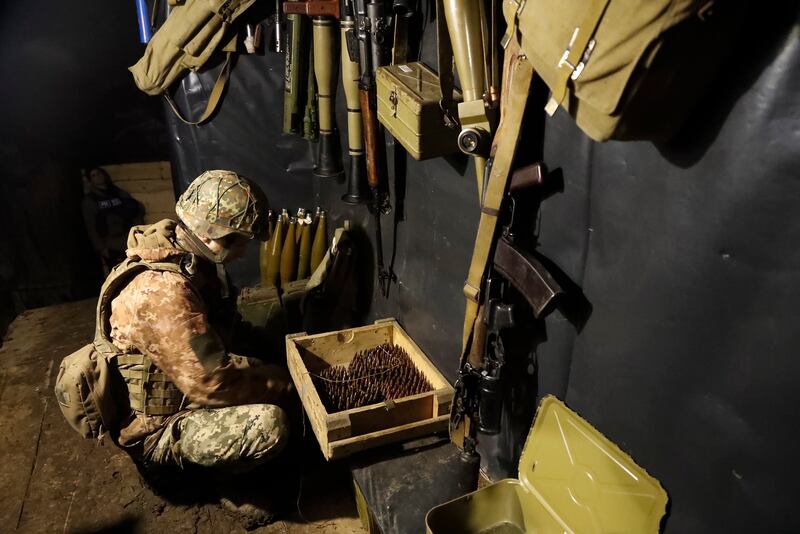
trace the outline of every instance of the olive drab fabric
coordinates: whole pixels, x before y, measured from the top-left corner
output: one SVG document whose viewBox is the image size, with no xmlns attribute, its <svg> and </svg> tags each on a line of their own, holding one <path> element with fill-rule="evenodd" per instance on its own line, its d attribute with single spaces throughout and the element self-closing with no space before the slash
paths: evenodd
<svg viewBox="0 0 800 534">
<path fill-rule="evenodd" d="M 222 297 L 222 281 L 218 278 L 217 265 L 203 258 L 189 237 L 190 232 L 170 219 L 154 225 L 135 227 L 129 237 L 127 255 L 137 261 L 159 263 L 184 258 L 180 265 L 189 275 L 167 271 L 149 270 L 139 273 L 121 290 L 111 303 L 110 336 L 115 346 L 125 353 L 137 353 L 141 347 L 153 365 L 168 378 L 186 398 L 186 408 L 217 408 L 267 402 L 270 396 L 265 385 L 267 376 L 276 371 L 266 364 L 261 369 L 245 367 L 227 351 L 233 333 L 228 327 L 230 315 L 236 315 L 230 300 Z M 125 448 L 141 446 L 144 459 L 165 433 L 174 430 L 174 422 L 183 417 L 184 410 L 170 416 L 136 412 L 120 428 L 119 444 Z"/>
<path fill-rule="evenodd" d="M 233 21 L 253 4 L 255 0 L 184 0 L 173 7 L 167 19 L 150 40 L 142 57 L 130 70 L 138 88 L 150 95 L 163 94 L 174 113 L 184 123 L 194 125 L 201 124 L 210 118 L 218 106 L 227 83 L 231 65 L 231 55 L 236 43 L 235 34 L 232 41 L 229 30 Z M 216 50 L 222 48 L 228 52 L 215 84 L 211 91 L 205 110 L 195 121 L 184 117 L 166 91 L 186 70 L 196 71 L 205 64 Z"/>
<path fill-rule="evenodd" d="M 109 361 L 95 350 L 94 344 L 90 343 L 63 359 L 55 384 L 55 395 L 60 408 L 67 422 L 84 438 L 100 438 L 109 432 L 115 438 L 121 416 L 124 411 L 124 397 L 120 398 L 118 391 L 124 391 L 124 384 L 120 387 L 120 378 L 114 367 L 114 363 Z"/>
<path fill-rule="evenodd" d="M 256 0 L 187 0 L 180 5 L 175 5 L 167 19 L 150 40 L 141 59 L 129 69 L 133 74 L 136 85 L 147 94 L 157 95 L 165 92 L 185 70 L 197 70 L 207 62 L 211 55 L 220 45 L 232 22 L 248 8 Z"/>
<path fill-rule="evenodd" d="M 178 421 L 195 408 L 213 409 L 267 402 L 268 394 L 264 385 L 272 366 L 263 365 L 261 370 L 248 367 L 248 359 L 234 357 L 227 351 L 224 322 L 218 311 L 226 312 L 226 302 L 221 295 L 222 284 L 217 276 L 216 266 L 199 255 L 187 237 L 188 231 L 170 219 L 155 224 L 131 228 L 128 241 L 127 259 L 111 273 L 103 287 L 97 313 L 97 333 L 93 343 L 66 358 L 56 384 L 56 395 L 67 419 L 79 432 L 88 437 L 109 432 L 116 443 L 148 458 L 167 432 L 181 432 Z M 288 430 L 284 419 L 275 414 L 269 421 L 260 415 L 252 421 L 268 434 L 284 435 Z M 262 451 L 276 447 L 273 439 L 262 442 L 250 441 L 250 445 Z M 234 413 L 233 426 L 241 415 L 241 410 Z"/>
<path fill-rule="evenodd" d="M 220 170 L 211 170 L 205 172 L 195 179 L 180 197 L 176 206 L 176 213 L 183 223 L 196 235 L 217 239 L 232 233 L 237 233 L 266 240 L 268 231 L 267 217 L 268 201 L 260 188 L 247 179 L 232 171 Z"/>
<path fill-rule="evenodd" d="M 170 415 L 180 411 L 183 394 L 161 373 L 153 365 L 147 356 L 134 351 L 123 352 L 114 345 L 109 336 L 110 328 L 111 303 L 122 287 L 138 274 L 146 270 L 167 271 L 188 276 L 181 266 L 188 254 L 184 253 L 157 263 L 142 262 L 130 257 L 112 270 L 101 289 L 96 312 L 96 325 L 94 341 L 63 359 L 56 382 L 55 394 L 63 414 L 72 427 L 86 438 L 99 438 L 109 431 L 115 441 L 121 420 L 131 410 L 148 415 Z M 127 388 L 127 400 L 124 392 Z"/>
<path fill-rule="evenodd" d="M 553 92 L 546 109 L 551 116 L 560 105 L 574 117 L 579 127 L 592 138 L 599 141 L 610 139 L 669 139 L 680 126 L 725 57 L 740 9 L 736 2 L 717 2 L 706 0 L 592 0 L 585 2 L 564 2 L 560 0 L 503 0 L 503 9 L 508 29 L 503 41 L 515 40 L 530 59 L 534 69 Z"/>
</svg>

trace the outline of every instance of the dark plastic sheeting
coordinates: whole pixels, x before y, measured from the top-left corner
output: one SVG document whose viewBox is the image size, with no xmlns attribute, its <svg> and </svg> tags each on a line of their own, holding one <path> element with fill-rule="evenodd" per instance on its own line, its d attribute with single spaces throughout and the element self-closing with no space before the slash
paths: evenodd
<svg viewBox="0 0 800 534">
<path fill-rule="evenodd" d="M 555 313 L 542 325 L 524 321 L 531 338 L 523 339 L 512 367 L 505 433 L 480 440 L 486 469 L 496 478 L 514 473 L 537 398 L 554 392 L 630 454 L 665 486 L 672 500 L 667 533 L 797 531 L 800 523 L 793 512 L 797 493 L 795 390 L 800 368 L 797 357 L 800 290 L 800 238 L 798 162 L 800 73 L 796 3 L 786 3 L 750 17 L 726 69 L 676 142 L 666 147 L 644 142 L 591 143 L 562 112 L 548 122 L 544 156 L 550 168 L 562 171 L 566 190 L 542 204 L 539 250 L 583 291 L 585 328 L 572 314 Z M 364 318 L 396 316 L 447 376 L 455 379 L 463 313 L 462 287 L 478 217 L 473 170 L 462 156 L 419 163 L 408 158 L 404 205 L 396 239 L 398 280 L 387 301 L 371 289 L 371 261 L 362 262 Z M 205 168 L 232 168 L 260 182 L 275 207 L 322 206 L 330 210 L 334 225 L 349 217 L 359 228 L 361 258 L 372 258 L 371 219 L 364 207 L 351 208 L 338 200 L 345 186 L 311 176 L 312 147 L 301 139 L 281 135 L 283 57 L 239 57 L 219 114 L 206 126 L 188 127 L 171 118 L 175 171 L 183 187 Z M 178 100 L 200 112 L 217 71 L 187 78 Z M 257 282 L 256 250 L 231 272 L 240 286 Z M 384 219 L 384 241 L 390 258 L 391 217 Z M 431 52 L 434 26 L 426 26 L 424 57 Z M 340 91 L 338 122 L 346 124 Z"/>
<path fill-rule="evenodd" d="M 460 296 L 478 219 L 474 171 L 466 156 L 459 154 L 452 157 L 418 162 L 402 154 L 408 168 L 391 185 L 393 213 L 383 218 L 384 254 L 388 266 L 392 255 L 392 243 L 396 242 L 395 272 L 399 281 L 391 287 L 389 299 L 384 299 L 374 285 L 374 219 L 365 206 L 350 206 L 339 199 L 345 192 L 345 182 L 313 177 L 312 170 L 316 145 L 298 137 L 282 135 L 284 56 L 267 52 L 264 56 L 238 56 L 225 96 L 218 112 L 209 123 L 198 127 L 184 125 L 167 109 L 167 120 L 172 133 L 173 171 L 183 189 L 204 169 L 229 168 L 251 178 L 261 185 L 274 208 L 321 207 L 330 211 L 329 227 L 339 226 L 348 218 L 357 227 L 353 236 L 359 249 L 359 272 L 364 282 L 359 298 L 363 321 L 392 316 L 399 320 L 447 377 L 456 379 L 460 337 L 452 334 L 461 330 L 464 306 Z M 191 72 L 175 93 L 178 105 L 195 117 L 200 115 L 219 69 L 218 65 L 198 75 Z M 246 259 L 229 267 L 235 282 L 240 285 L 252 285 L 258 282 L 257 249 L 252 246 Z M 435 34 L 427 30 L 422 46 L 423 55 L 431 65 L 436 63 L 427 56 L 435 53 Z M 342 129 L 346 123 L 344 95 L 339 84 L 337 119 Z M 395 148 L 389 138 L 389 168 L 393 169 Z M 342 130 L 342 146 L 346 147 L 346 132 Z M 400 219 L 393 239 L 395 217 Z M 405 194 L 395 195 L 395 185 Z M 344 150 L 345 168 L 348 160 Z"/>
</svg>

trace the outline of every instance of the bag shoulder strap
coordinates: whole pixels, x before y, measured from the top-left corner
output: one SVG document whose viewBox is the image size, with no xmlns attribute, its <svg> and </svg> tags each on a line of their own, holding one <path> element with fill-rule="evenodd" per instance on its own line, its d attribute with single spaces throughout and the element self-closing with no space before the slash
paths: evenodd
<svg viewBox="0 0 800 534">
<path fill-rule="evenodd" d="M 203 123 L 211 117 L 218 107 L 229 78 L 232 52 L 227 52 L 225 61 L 223 65 L 212 89 L 205 109 L 202 115 L 197 120 L 193 121 L 186 119 L 180 111 L 174 101 L 167 92 L 163 93 L 166 100 L 176 117 L 187 125 L 198 125 Z"/>
</svg>

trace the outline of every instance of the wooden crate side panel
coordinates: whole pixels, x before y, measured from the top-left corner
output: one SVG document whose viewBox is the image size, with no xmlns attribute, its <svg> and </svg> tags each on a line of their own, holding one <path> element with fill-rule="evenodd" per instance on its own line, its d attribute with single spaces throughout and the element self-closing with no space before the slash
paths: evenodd
<svg viewBox="0 0 800 534">
<path fill-rule="evenodd" d="M 312 372 L 317 372 L 329 366 L 348 364 L 359 351 L 389 342 L 391 338 L 392 327 L 388 325 L 376 326 L 377 325 L 344 330 L 332 333 L 322 334 L 295 339 L 297 345 L 307 368 Z"/>
<path fill-rule="evenodd" d="M 345 412 L 349 419 L 351 427 L 351 436 L 357 436 L 404 425 L 423 420 L 430 419 L 433 415 L 435 396 L 430 392 L 428 392 L 383 403 L 370 405 Z"/>
<path fill-rule="evenodd" d="M 437 432 L 447 430 L 450 415 L 443 415 L 438 417 L 417 422 L 390 429 L 383 430 L 361 436 L 352 437 L 329 444 L 330 459 L 339 459 L 367 449 L 387 444 L 406 440 Z"/>
<path fill-rule="evenodd" d="M 399 325 L 395 326 L 393 343 L 404 349 L 410 356 L 412 360 L 417 367 L 428 379 L 435 390 L 444 388 L 451 387 L 450 383 L 446 379 L 430 361 L 421 349 Z"/>
<path fill-rule="evenodd" d="M 349 416 L 343 412 L 332 414 L 327 415 L 325 423 L 327 442 L 330 443 L 335 441 L 352 437 L 352 428 Z"/>
<path fill-rule="evenodd" d="M 326 424 L 327 422 L 327 414 L 318 395 L 295 344 L 291 337 L 287 336 L 286 342 L 287 362 L 289 371 L 309 419 L 313 431 L 327 459 L 328 441 Z"/>
<path fill-rule="evenodd" d="M 437 417 L 437 416 L 450 413 L 454 396 L 454 389 L 450 387 L 439 389 L 434 391 L 435 400 L 434 402 L 433 417 Z"/>
</svg>

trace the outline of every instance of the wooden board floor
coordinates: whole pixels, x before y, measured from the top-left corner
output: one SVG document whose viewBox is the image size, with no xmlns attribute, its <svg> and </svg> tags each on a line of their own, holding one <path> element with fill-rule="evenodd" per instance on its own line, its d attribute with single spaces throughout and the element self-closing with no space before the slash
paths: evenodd
<svg viewBox="0 0 800 534">
<path fill-rule="evenodd" d="M 87 342 L 93 334 L 95 300 L 88 300 L 26 311 L 11 324 L 0 351 L 0 466 L 0 532 L 67 533 L 127 532 L 132 533 L 225 533 L 246 532 L 237 518 L 213 503 L 176 504 L 156 496 L 143 483 L 128 456 L 110 443 L 103 445 L 79 437 L 64 421 L 52 392 L 61 359 Z M 358 520 L 346 466 L 312 459 L 309 463 L 316 466 L 304 474 L 299 513 L 295 510 L 284 519 L 252 531 L 258 533 L 364 533 Z"/>
</svg>

